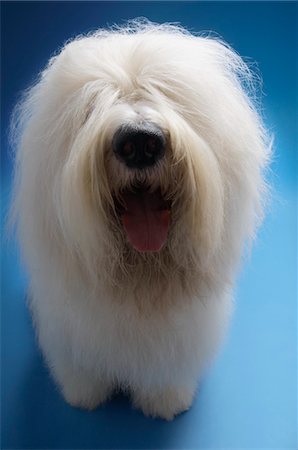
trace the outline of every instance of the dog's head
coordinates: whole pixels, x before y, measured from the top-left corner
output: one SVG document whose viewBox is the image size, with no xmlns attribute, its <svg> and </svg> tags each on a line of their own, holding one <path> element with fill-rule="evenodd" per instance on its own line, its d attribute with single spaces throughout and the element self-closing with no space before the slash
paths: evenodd
<svg viewBox="0 0 298 450">
<path fill-rule="evenodd" d="M 104 272 L 106 277 L 115 279 L 115 273 L 127 274 L 150 271 L 169 274 L 217 272 L 224 259 L 227 268 L 237 260 L 244 236 L 252 234 L 256 220 L 260 215 L 261 170 L 265 163 L 264 134 L 258 117 L 241 83 L 249 80 L 249 71 L 240 58 L 225 45 L 213 39 L 193 36 L 176 27 L 135 24 L 126 28 L 100 32 L 71 41 L 50 63 L 24 104 L 23 111 L 32 115 L 29 135 L 40 143 L 40 154 L 35 162 L 43 176 L 44 194 L 51 197 L 49 215 L 56 218 L 56 236 L 76 254 L 89 272 Z"/>
</svg>

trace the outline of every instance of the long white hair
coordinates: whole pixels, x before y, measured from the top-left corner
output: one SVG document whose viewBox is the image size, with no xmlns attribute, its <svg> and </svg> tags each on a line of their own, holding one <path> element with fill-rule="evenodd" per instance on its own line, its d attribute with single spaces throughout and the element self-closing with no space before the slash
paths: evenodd
<svg viewBox="0 0 298 450">
<path fill-rule="evenodd" d="M 268 162 L 270 150 L 267 136 L 253 101 L 253 75 L 240 57 L 223 42 L 215 38 L 194 36 L 177 26 L 135 21 L 123 27 L 97 31 L 70 41 L 52 58 L 34 86 L 24 94 L 24 98 L 16 108 L 13 120 L 14 143 L 17 148 L 13 215 L 19 224 L 19 232 L 25 258 L 31 273 L 39 273 L 39 266 L 50 260 L 69 276 L 87 277 L 92 280 L 95 289 L 98 280 L 111 288 L 126 291 L 159 292 L 172 286 L 170 298 L 177 287 L 191 293 L 197 290 L 202 280 L 232 282 L 235 267 L 239 262 L 245 239 L 251 240 L 263 216 L 263 201 L 267 194 L 263 173 Z M 158 187 L 171 203 L 171 225 L 167 243 L 159 253 L 140 254 L 127 243 L 115 210 L 115 198 L 121 197 L 121 191 L 139 182 L 146 183 L 151 190 Z M 156 167 L 142 171 L 128 171 L 113 155 L 111 144 L 114 133 L 121 124 L 138 120 L 139 116 L 158 124 L 167 136 L 166 154 Z"/>
</svg>

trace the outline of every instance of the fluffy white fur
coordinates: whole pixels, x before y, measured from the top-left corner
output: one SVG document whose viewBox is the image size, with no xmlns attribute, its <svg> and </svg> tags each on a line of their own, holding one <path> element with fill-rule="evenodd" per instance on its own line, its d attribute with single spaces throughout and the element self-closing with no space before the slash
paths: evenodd
<svg viewBox="0 0 298 450">
<path fill-rule="evenodd" d="M 133 404 L 146 414 L 169 419 L 190 407 L 200 376 L 214 355 L 223 336 L 232 308 L 231 291 L 245 240 L 251 239 L 261 218 L 265 187 L 263 176 L 269 153 L 266 137 L 257 112 L 243 86 L 249 87 L 253 78 L 241 58 L 222 42 L 208 37 L 196 37 L 175 26 L 135 22 L 125 27 L 98 31 L 88 36 L 80 36 L 67 44 L 49 63 L 37 82 L 25 95 L 14 116 L 14 135 L 17 146 L 13 215 L 17 223 L 24 256 L 31 278 L 30 303 L 41 347 L 49 367 L 65 398 L 72 405 L 92 409 L 102 403 L 118 388 L 130 392 Z M 114 200 L 122 191 L 140 180 L 152 189 L 159 187 L 172 204 L 170 230 L 166 246 L 158 253 L 139 253 L 128 244 L 116 214 Z M 124 123 L 137 123 L 145 120 L 157 124 L 166 134 L 168 143 L 165 156 L 155 167 L 141 171 L 128 169 L 114 156 L 111 145 L 114 132 Z"/>
</svg>

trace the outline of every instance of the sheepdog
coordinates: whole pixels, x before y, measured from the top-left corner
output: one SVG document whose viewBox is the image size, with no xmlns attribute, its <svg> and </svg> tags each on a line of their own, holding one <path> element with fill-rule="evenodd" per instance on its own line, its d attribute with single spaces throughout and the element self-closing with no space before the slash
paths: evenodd
<svg viewBox="0 0 298 450">
<path fill-rule="evenodd" d="M 77 37 L 69 42 L 51 59 L 33 87 L 28 90 L 16 108 L 12 122 L 16 156 L 15 183 L 12 216 L 17 225 L 23 255 L 30 277 L 30 305 L 39 343 L 48 366 L 66 401 L 71 405 L 92 410 L 103 403 L 117 390 L 128 392 L 133 405 L 147 415 L 169 420 L 191 406 L 198 382 L 215 354 L 224 336 L 232 309 L 232 290 L 245 242 L 251 241 L 263 216 L 266 187 L 263 174 L 269 158 L 268 138 L 251 92 L 254 76 L 240 57 L 225 43 L 209 36 L 195 36 L 176 25 L 134 21 L 125 25 Z"/>
</svg>

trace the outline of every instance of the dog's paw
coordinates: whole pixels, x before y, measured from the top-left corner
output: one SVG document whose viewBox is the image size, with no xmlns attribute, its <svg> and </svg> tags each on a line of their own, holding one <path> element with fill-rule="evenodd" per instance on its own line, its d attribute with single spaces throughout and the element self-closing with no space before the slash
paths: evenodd
<svg viewBox="0 0 298 450">
<path fill-rule="evenodd" d="M 89 410 L 93 410 L 102 404 L 109 398 L 112 393 L 112 388 L 108 385 L 102 382 L 94 383 L 86 383 L 85 381 L 77 380 L 68 380 L 68 382 L 63 386 L 62 391 L 64 398 L 68 404 L 72 405 L 71 406 Z"/>
<path fill-rule="evenodd" d="M 183 387 L 179 388 L 175 387 L 167 388 L 161 391 L 145 393 L 138 391 L 134 391 L 133 396 L 133 403 L 135 407 L 142 410 L 145 415 L 155 418 L 161 418 L 168 421 L 173 420 L 175 416 L 188 410 L 191 406 L 194 394 L 194 391 Z"/>
</svg>

